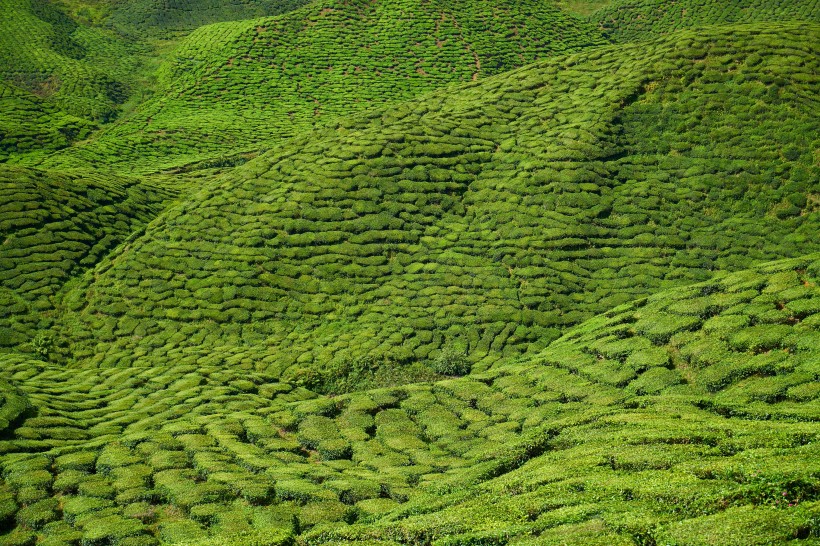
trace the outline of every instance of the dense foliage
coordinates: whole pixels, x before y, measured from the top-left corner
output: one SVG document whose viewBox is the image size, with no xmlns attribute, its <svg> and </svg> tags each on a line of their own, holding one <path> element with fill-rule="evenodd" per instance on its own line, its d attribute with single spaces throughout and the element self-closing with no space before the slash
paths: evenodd
<svg viewBox="0 0 820 546">
<path fill-rule="evenodd" d="M 135 82 L 133 77 L 140 63 L 140 47 L 105 29 L 81 25 L 50 2 L 31 0 L 1 0 L 0 10 L 0 81 L 27 92 L 26 102 L 37 104 L 37 97 L 44 104 L 33 110 L 40 116 L 59 116 L 54 111 L 95 123 L 113 120 L 129 95 Z M 87 136 L 81 133 L 63 135 L 70 141 Z M 47 140 L 38 144 L 46 149 L 58 146 Z M 16 107 L 2 111 L 14 114 Z"/>
<path fill-rule="evenodd" d="M 14 167 L 2 167 L 0 171 L 0 312 L 0 348 L 17 347 L 47 357 L 56 341 L 52 331 L 53 323 L 54 297 L 71 278 L 92 267 L 121 242 L 139 230 L 154 217 L 174 192 L 135 179 L 86 173 L 66 174 Z"/>
<path fill-rule="evenodd" d="M 13 419 L 27 402 L 36 409 L 15 422 L 1 443 L 3 484 L 0 490 L 1 513 L 14 529 L 4 543 L 157 544 L 290 544 L 297 533 L 301 544 L 722 544 L 783 544 L 820 535 L 820 488 L 818 408 L 820 377 L 820 254 L 731 275 L 623 305 L 572 330 L 544 351 L 526 359 L 504 362 L 468 377 L 327 397 L 277 380 L 276 375 L 171 361 L 163 367 L 73 371 L 21 357 L 5 356 L 0 377 L 12 385 L 0 415 Z"/>
<path fill-rule="evenodd" d="M 307 3 L 307 0 L 232 0 L 228 2 L 221 0 L 128 0 L 116 2 L 109 7 L 104 22 L 129 36 L 140 37 L 147 35 L 158 38 L 167 38 L 186 33 L 204 25 L 225 21 L 245 20 L 285 13 Z"/>
<path fill-rule="evenodd" d="M 820 544 L 820 3 L 816 0 L 500 0 L 0 0 L 0 546 L 309 546 L 487 545 L 726 546 Z"/>
<path fill-rule="evenodd" d="M 600 26 L 608 38 L 616 42 L 630 42 L 654 37 L 679 30 L 710 25 L 746 23 L 769 21 L 803 21 L 820 22 L 820 4 L 815 0 L 783 0 L 775 2 L 767 0 L 725 0 L 720 2 L 712 0 L 615 0 L 592 14 L 590 20 Z"/>
<path fill-rule="evenodd" d="M 749 26 L 681 34 L 645 45 L 601 49 L 541 63 L 453 91 L 447 91 L 346 121 L 331 129 L 295 139 L 217 179 L 166 212 L 124 251 L 116 253 L 64 300 L 70 328 L 59 333 L 78 361 L 103 366 L 224 361 L 293 378 L 305 368 L 321 368 L 335 360 L 368 356 L 401 364 L 435 358 L 447 342 L 463 343 L 479 370 L 501 358 L 537 350 L 557 337 L 562 328 L 658 289 L 709 278 L 715 270 L 744 268 L 756 262 L 818 250 L 817 170 L 811 149 L 819 102 L 806 91 L 818 81 L 818 28 Z"/>
<path fill-rule="evenodd" d="M 589 23 L 561 11 L 542 0 L 488 2 L 473 0 L 419 3 L 414 0 L 351 1 L 336 0 L 308 5 L 279 17 L 207 25 L 196 30 L 179 45 L 160 68 L 161 89 L 136 112 L 89 143 L 50 160 L 48 166 L 113 164 L 149 173 L 218 156 L 256 150 L 313 127 L 326 125 L 342 115 L 416 96 L 448 83 L 469 81 L 515 68 L 540 58 L 605 43 L 599 32 Z"/>
</svg>

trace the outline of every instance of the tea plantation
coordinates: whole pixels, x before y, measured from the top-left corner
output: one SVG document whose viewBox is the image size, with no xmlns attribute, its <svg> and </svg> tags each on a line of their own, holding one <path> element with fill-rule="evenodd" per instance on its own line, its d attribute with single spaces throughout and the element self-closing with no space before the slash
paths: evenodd
<svg viewBox="0 0 820 546">
<path fill-rule="evenodd" d="M 680 34 L 645 45 L 606 48 L 552 60 L 339 123 L 331 129 L 299 137 L 217 179 L 166 212 L 126 249 L 105 260 L 63 300 L 67 326 L 56 332 L 70 360 L 97 366 L 160 365 L 170 359 L 187 363 L 223 363 L 302 379 L 313 388 L 323 381 L 309 370 L 367 358 L 399 365 L 438 358 L 443 348 L 456 345 L 479 370 L 505 357 L 539 350 L 569 325 L 656 290 L 710 278 L 715 270 L 739 269 L 761 261 L 819 250 L 818 170 L 811 149 L 816 138 L 818 102 L 809 90 L 818 83 L 818 27 L 786 26 L 744 26 Z"/>
<path fill-rule="evenodd" d="M 594 12 L 589 19 L 600 27 L 608 38 L 616 42 L 630 42 L 653 37 L 678 30 L 709 25 L 747 23 L 766 21 L 820 21 L 820 4 L 816 0 L 784 1 L 773 2 L 765 0 L 729 0 L 721 2 L 710 0 L 677 0 L 672 2 L 661 0 L 616 0 Z"/>
<path fill-rule="evenodd" d="M 498 0 L 0 0 L 0 546 L 526 546 L 533 545 L 686 546 L 820 545 L 820 4 L 815 0 Z"/>
<path fill-rule="evenodd" d="M 215 0 L 129 0 L 110 4 L 102 3 L 106 7 L 100 15 L 104 22 L 129 37 L 136 38 L 148 36 L 155 39 L 170 39 L 187 33 L 201 26 L 218 22 L 244 20 L 281 14 L 295 9 L 307 3 L 307 0 L 234 0 L 227 2 Z M 78 6 L 78 11 L 89 8 L 86 6 Z"/>
<path fill-rule="evenodd" d="M 0 236 L 3 240 L 0 250 L 0 348 L 19 347 L 46 357 L 55 341 L 52 333 L 54 304 L 52 299 L 71 278 L 92 267 L 117 245 L 144 227 L 176 193 L 140 180 L 89 173 L 66 174 L 15 167 L 0 167 Z"/>
<path fill-rule="evenodd" d="M 8 354 L 3 361 L 5 438 L 2 442 L 2 515 L 8 529 L 5 544 L 294 544 L 475 544 L 815 544 L 820 530 L 819 417 L 820 253 L 718 278 L 623 305 L 573 329 L 542 352 L 465 377 L 329 397 L 277 380 L 276 375 L 169 361 L 167 366 L 98 370 L 70 370 Z"/>
<path fill-rule="evenodd" d="M 325 125 L 342 115 L 415 96 L 452 82 L 463 82 L 515 68 L 544 57 L 605 43 L 602 35 L 589 23 L 563 12 L 542 0 L 489 2 L 470 0 L 423 3 L 407 0 L 387 0 L 379 2 L 338 0 L 311 4 L 280 17 L 207 25 L 196 30 L 171 53 L 159 70 L 160 88 L 139 110 L 92 141 L 48 161 L 47 166 L 112 164 L 130 171 L 151 172 L 260 149 L 309 128 Z"/>
<path fill-rule="evenodd" d="M 34 0 L 1 0 L 0 5 L 0 100 L 3 114 L 0 123 L 0 162 L 22 152 L 34 152 L 36 157 L 46 151 L 62 148 L 74 141 L 86 138 L 100 124 L 115 118 L 136 84 L 134 76 L 140 65 L 140 46 L 102 28 L 81 25 L 49 2 Z"/>
<path fill-rule="evenodd" d="M 226 3 L 210 0 L 161 2 L 150 0 L 132 0 L 117 3 L 91 0 L 65 0 L 61 2 L 42 0 L 1 0 L 0 6 L 0 113 L 0 162 L 25 158 L 31 164 L 39 162 L 44 154 L 86 139 L 91 133 L 151 95 L 156 77 L 152 74 L 168 45 L 203 24 L 235 18 L 247 18 L 279 13 L 298 7 L 299 3 L 253 1 Z"/>
</svg>

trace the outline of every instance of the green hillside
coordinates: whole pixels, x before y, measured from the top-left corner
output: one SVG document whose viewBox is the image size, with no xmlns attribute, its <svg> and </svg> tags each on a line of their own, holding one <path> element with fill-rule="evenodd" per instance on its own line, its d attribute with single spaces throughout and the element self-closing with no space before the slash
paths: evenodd
<svg viewBox="0 0 820 546">
<path fill-rule="evenodd" d="M 262 1 L 252 0 L 228 3 L 211 0 L 176 0 L 171 2 L 154 0 L 132 0 L 121 2 L 106 0 L 1 0 L 0 5 L 0 111 L 0 162 L 33 155 L 27 162 L 36 163 L 43 154 L 85 139 L 95 130 L 117 118 L 120 114 L 151 95 L 155 83 L 152 73 L 165 51 L 179 39 L 201 25 L 218 21 L 250 18 L 281 13 L 295 8 L 303 2 Z"/>
<path fill-rule="evenodd" d="M 565 328 L 611 307 L 667 287 L 708 279 L 717 270 L 739 269 L 761 261 L 818 249 L 818 170 L 811 152 L 817 130 L 818 26 L 743 26 L 679 34 L 647 44 L 599 49 L 541 63 L 344 122 L 326 131 L 300 137 L 218 179 L 165 213 L 126 249 L 111 255 L 64 300 L 67 327 L 59 332 L 75 361 L 98 366 L 159 365 L 168 362 L 230 364 L 300 378 L 317 388 L 323 381 L 305 370 L 334 363 L 346 371 L 361 357 L 396 365 L 438 359 L 444 350 L 462 352 L 481 369 L 501 358 L 539 350 Z"/>
<path fill-rule="evenodd" d="M 20 88 L 0 82 L 0 109 L 3 113 L 0 123 L 0 162 L 4 162 L 14 156 L 25 154 L 42 154 L 58 149 L 66 147 L 74 141 L 88 136 L 97 127 L 95 123 L 66 113 L 39 97 Z"/>
<path fill-rule="evenodd" d="M 65 174 L 14 167 L 1 167 L 0 172 L 0 314 L 0 348 L 20 347 L 46 358 L 55 340 L 51 330 L 54 324 L 53 298 L 69 279 L 92 267 L 115 247 L 147 224 L 174 194 L 170 191 L 137 180 L 86 173 Z"/>
<path fill-rule="evenodd" d="M 49 1 L 21 0 L 3 0 L 0 4 L 0 25 L 4 31 L 0 35 L 0 78 L 6 83 L 27 91 L 63 112 L 94 122 L 103 122 L 113 119 L 130 92 L 129 85 L 134 72 L 138 70 L 140 50 L 137 46 L 109 31 L 80 24 Z"/>
<path fill-rule="evenodd" d="M 138 172 L 151 172 L 268 147 L 311 127 L 326 125 L 340 116 L 419 95 L 451 82 L 464 82 L 518 67 L 544 57 L 605 43 L 598 31 L 585 21 L 561 11 L 545 0 L 487 2 L 479 0 L 437 1 L 420 4 L 407 0 L 355 1 L 332 1 L 311 4 L 279 17 L 210 25 L 197 29 L 179 45 L 159 70 L 161 88 L 137 112 L 101 133 L 96 139 L 53 158 L 45 164 L 51 168 L 67 165 L 107 165 Z"/>
<path fill-rule="evenodd" d="M 820 546 L 820 2 L 816 0 L 424 0 L 0 0 L 0 546 Z"/>
<path fill-rule="evenodd" d="M 137 37 L 168 38 L 191 31 L 201 26 L 217 22 L 243 20 L 275 15 L 288 12 L 309 2 L 305 0 L 233 0 L 229 2 L 217 0 L 128 0 L 113 3 L 107 7 L 104 22 L 125 34 Z"/>
<path fill-rule="evenodd" d="M 712 545 L 815 544 L 820 536 L 819 440 L 820 253 L 655 295 L 612 310 L 572 330 L 544 351 L 529 358 L 500 364 L 470 377 L 327 397 L 276 380 L 276 376 L 197 364 L 102 370 L 68 370 L 10 355 L 3 358 L 0 376 L 33 406 L 1 441 L 3 485 L 0 489 L 0 513 L 10 529 L 5 544 L 223 544 L 309 544 L 651 544 Z"/>
<path fill-rule="evenodd" d="M 790 21 L 820 22 L 820 3 L 815 0 L 789 0 L 773 2 L 766 0 L 726 0 L 722 1 L 708 0 L 615 0 L 591 14 L 590 21 L 598 25 L 610 40 L 617 42 L 627 42 L 651 38 L 679 30 L 713 25 L 779 21 L 783 22 Z"/>
</svg>

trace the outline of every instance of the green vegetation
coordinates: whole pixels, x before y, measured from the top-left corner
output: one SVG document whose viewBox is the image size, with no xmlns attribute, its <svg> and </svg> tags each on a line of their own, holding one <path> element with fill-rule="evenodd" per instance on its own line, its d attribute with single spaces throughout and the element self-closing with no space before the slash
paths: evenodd
<svg viewBox="0 0 820 546">
<path fill-rule="evenodd" d="M 0 459 L 0 546 L 197 546 L 602 545 L 611 546 L 820 544 L 820 95 L 820 7 L 816 1 L 504 0 L 326 0 L 0 0 Z"/>
<path fill-rule="evenodd" d="M 819 537 L 818 368 L 820 253 L 668 291 L 616 308 L 571 330 L 548 348 L 528 358 L 504 362 L 467 377 L 326 397 L 275 380 L 275 376 L 223 367 L 188 365 L 73 371 L 8 355 L 2 360 L 2 376 L 35 404 L 38 414 L 23 418 L 0 444 L 5 513 L 15 515 L 7 544 L 26 533 L 38 540 L 53 536 L 85 543 L 184 544 L 385 544 L 431 542 L 450 544 L 484 542 L 514 544 L 586 543 L 603 538 L 616 544 L 770 544 Z M 754 329 L 769 333 L 771 349 L 732 343 Z M 653 326 L 658 316 L 667 316 L 663 338 Z M 706 346 L 722 352 L 720 360 L 707 362 Z"/>
<path fill-rule="evenodd" d="M 20 347 L 47 360 L 57 348 L 54 331 L 53 298 L 71 278 L 92 267 L 117 245 L 142 228 L 158 213 L 174 193 L 150 183 L 128 178 L 87 173 L 66 174 L 15 167 L 0 167 L 0 260 L 0 348 Z"/>
<path fill-rule="evenodd" d="M 217 0 L 173 0 L 169 1 L 151 0 L 130 0 L 121 2 L 111 3 L 106 11 L 104 22 L 128 36 L 141 37 L 147 36 L 166 39 L 189 32 L 201 26 L 222 21 L 244 20 L 280 14 L 293 10 L 307 3 L 307 0 L 235 0 L 228 2 Z"/>
<path fill-rule="evenodd" d="M 54 334 L 64 349 L 58 357 L 101 367 L 196 362 L 263 370 L 316 388 L 325 381 L 308 373 L 363 359 L 388 362 L 399 372 L 417 362 L 435 362 L 449 343 L 464 345 L 464 357 L 478 372 L 499 360 L 541 349 L 568 327 L 614 306 L 663 289 L 710 278 L 716 270 L 742 269 L 764 260 L 819 250 L 820 211 L 808 199 L 817 193 L 818 168 L 812 156 L 819 103 L 809 90 L 818 75 L 818 27 L 803 25 L 733 27 L 682 33 L 647 44 L 598 49 L 560 58 L 340 122 L 332 128 L 296 138 L 214 180 L 162 214 L 140 237 L 106 261 L 63 299 L 67 327 Z M 647 325 L 647 336 L 662 342 L 693 319 L 670 316 Z M 418 377 L 408 369 L 404 383 Z"/>
<path fill-rule="evenodd" d="M 141 47 L 103 29 L 79 24 L 51 2 L 27 0 L 3 0 L 0 4 L 0 74 L 0 96 L 2 100 L 3 122 L 0 127 L 0 162 L 19 152 L 34 152 L 37 157 L 45 151 L 62 148 L 74 141 L 86 138 L 97 125 L 114 119 L 136 84 L 135 75 L 140 69 Z"/>
<path fill-rule="evenodd" d="M 719 2 L 711 0 L 677 0 L 673 2 L 662 0 L 614 0 L 592 14 L 589 19 L 598 25 L 608 38 L 616 42 L 630 42 L 654 37 L 679 30 L 710 25 L 781 21 L 793 21 L 820 22 L 820 5 L 815 1 L 790 0 L 775 2 L 764 0 L 728 0 Z"/>
<path fill-rule="evenodd" d="M 171 2 L 154 0 L 115 1 L 111 0 L 3 0 L 0 4 L 0 111 L 0 162 L 23 159 L 30 164 L 38 164 L 47 153 L 86 139 L 95 131 L 151 96 L 155 86 L 154 68 L 168 49 L 198 26 L 212 22 L 277 14 L 296 8 L 302 3 L 296 0 L 290 2 L 254 0 L 226 3 L 213 0 L 175 0 Z"/>
<path fill-rule="evenodd" d="M 563 12 L 543 0 L 488 2 L 473 0 L 421 3 L 405 0 L 391 0 L 379 2 L 343 1 L 313 3 L 279 17 L 202 26 L 181 42 L 159 69 L 160 86 L 153 99 L 142 104 L 138 111 L 101 133 L 99 137 L 47 161 L 49 167 L 108 164 L 149 173 L 196 163 L 218 156 L 228 156 L 258 150 L 313 127 L 329 125 L 340 116 L 409 98 L 453 82 L 465 82 L 518 67 L 544 57 L 606 43 L 593 25 Z"/>
</svg>

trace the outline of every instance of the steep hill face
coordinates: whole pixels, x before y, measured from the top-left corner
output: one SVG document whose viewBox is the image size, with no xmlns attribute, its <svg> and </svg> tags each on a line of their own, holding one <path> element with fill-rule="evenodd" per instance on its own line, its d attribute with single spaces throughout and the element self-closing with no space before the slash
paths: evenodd
<svg viewBox="0 0 820 546">
<path fill-rule="evenodd" d="M 608 38 L 616 42 L 627 42 L 653 38 L 660 35 L 684 29 L 713 25 L 762 22 L 793 21 L 820 22 L 820 4 L 815 0 L 790 0 L 774 2 L 763 0 L 677 0 L 673 1 L 655 0 L 616 0 L 594 12 L 590 17 L 590 21 L 598 25 Z"/>
<path fill-rule="evenodd" d="M 3 0 L 0 5 L 0 113 L 0 162 L 22 160 L 34 165 L 45 155 L 84 139 L 151 94 L 154 86 L 153 70 L 169 46 L 199 26 L 212 22 L 275 15 L 294 9 L 305 2 L 292 2 L 252 0 L 228 3 L 209 0 L 177 0 L 173 1 L 137 0 L 114 2 L 107 0 Z"/>
<path fill-rule="evenodd" d="M 155 217 L 174 193 L 133 179 L 84 173 L 65 174 L 17 167 L 1 167 L 0 172 L 0 305 L 0 346 L 4 349 L 16 347 L 47 357 L 54 339 L 52 328 L 54 324 L 53 299 L 67 281 L 92 267 L 116 246 Z"/>
<path fill-rule="evenodd" d="M 0 355 L 1 415 L 19 412 L 0 440 L 0 517 L 10 525 L 5 540 L 20 544 L 40 540 L 89 543 L 246 545 L 251 544 L 416 544 L 423 543 L 736 545 L 803 544 L 820 537 L 818 471 L 820 356 L 820 254 L 778 262 L 656 295 L 618 307 L 575 328 L 545 350 L 525 359 L 505 362 L 465 378 L 324 397 L 262 373 L 198 364 L 99 370 L 68 370 L 14 355 Z"/>
<path fill-rule="evenodd" d="M 130 93 L 129 87 L 138 63 L 138 48 L 110 32 L 79 24 L 49 1 L 3 0 L 0 4 L 0 151 L 0 162 L 32 156 L 37 158 L 86 138 L 103 122 L 114 119 Z"/>
<path fill-rule="evenodd" d="M 87 137 L 97 126 L 94 122 L 68 114 L 34 94 L 15 86 L 0 82 L 0 110 L 3 114 L 0 124 L 0 163 L 21 155 L 35 154 L 40 155 L 69 146 L 73 141 Z"/>
<path fill-rule="evenodd" d="M 664 288 L 709 278 L 716 269 L 735 269 L 778 256 L 797 255 L 818 246 L 818 174 L 812 151 L 817 128 L 818 26 L 766 24 L 684 33 L 650 43 L 570 55 L 341 123 L 333 129 L 299 138 L 217 180 L 155 221 L 143 236 L 105 261 L 64 301 L 67 325 L 57 336 L 69 343 L 77 365 L 116 366 L 209 363 L 259 369 L 291 377 L 334 364 L 346 369 L 362 357 L 401 364 L 444 358 L 456 348 L 480 370 L 504 357 L 540 350 L 568 326 L 615 305 Z"/>
<path fill-rule="evenodd" d="M 386 103 L 407 99 L 453 82 L 463 82 L 509 70 L 548 56 L 606 43 L 594 26 L 553 6 L 546 0 L 489 2 L 477 0 L 420 3 L 404 0 L 316 2 L 279 17 L 211 25 L 197 29 L 179 47 L 160 71 L 165 85 L 132 116 L 102 133 L 96 140 L 51 159 L 47 166 L 109 164 L 132 171 L 150 172 L 266 147 L 314 126 L 326 125 L 336 118 Z"/>
</svg>

